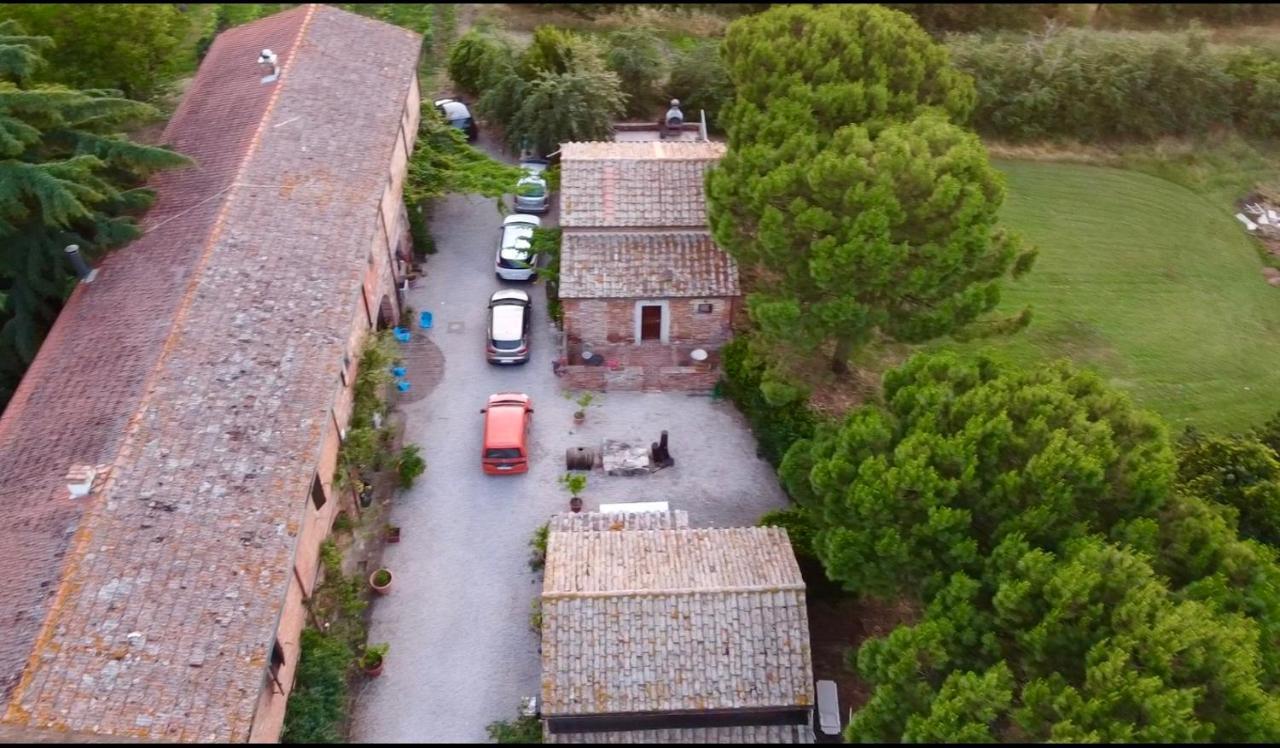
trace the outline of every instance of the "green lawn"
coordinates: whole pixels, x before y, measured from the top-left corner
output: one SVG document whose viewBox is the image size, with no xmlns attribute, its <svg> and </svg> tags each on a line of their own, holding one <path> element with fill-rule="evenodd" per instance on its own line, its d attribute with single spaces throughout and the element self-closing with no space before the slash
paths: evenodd
<svg viewBox="0 0 1280 748">
<path fill-rule="evenodd" d="M 1064 356 L 1095 367 L 1140 404 L 1164 415 L 1175 434 L 1187 423 L 1212 431 L 1238 430 L 1260 423 L 1280 408 L 1274 396 L 1280 389 L 1280 289 L 1267 286 L 1261 276 L 1259 254 L 1225 207 L 1172 182 L 1137 172 L 1083 165 L 1019 161 L 995 161 L 1009 179 L 1004 221 L 1041 249 L 1034 270 L 1022 279 L 1005 285 L 1003 308 L 1010 311 L 1031 304 L 1034 318 L 1028 329 L 1009 339 L 973 345 L 1022 363 Z"/>
</svg>

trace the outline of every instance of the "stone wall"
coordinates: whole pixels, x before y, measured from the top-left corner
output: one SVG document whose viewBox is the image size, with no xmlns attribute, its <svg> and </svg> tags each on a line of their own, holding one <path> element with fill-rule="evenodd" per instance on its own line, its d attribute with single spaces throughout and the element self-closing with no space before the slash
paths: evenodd
<svg viewBox="0 0 1280 748">
<path fill-rule="evenodd" d="M 636 299 L 563 299 L 564 328 L 572 340 L 598 344 L 636 343 Z M 654 299 L 666 303 L 669 316 L 669 343 L 717 346 L 731 338 L 731 321 L 734 299 L 725 297 L 707 298 L 678 298 Z M 710 312 L 699 312 L 700 305 L 710 305 Z"/>
</svg>

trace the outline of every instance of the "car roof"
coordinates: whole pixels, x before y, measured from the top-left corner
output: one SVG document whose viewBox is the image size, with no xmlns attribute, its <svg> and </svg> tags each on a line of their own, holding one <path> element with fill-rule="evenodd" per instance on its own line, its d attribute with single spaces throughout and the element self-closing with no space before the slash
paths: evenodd
<svg viewBox="0 0 1280 748">
<path fill-rule="evenodd" d="M 453 100 L 445 99 L 436 104 L 443 109 L 446 118 L 451 120 L 454 119 L 468 118 L 471 116 L 468 108 L 463 103 Z"/>
<path fill-rule="evenodd" d="M 529 296 L 525 291 L 518 289 L 502 289 L 493 293 L 491 297 L 490 303 L 499 302 L 509 300 L 517 300 L 524 303 L 529 303 Z"/>
<path fill-rule="evenodd" d="M 506 216 L 503 221 L 504 226 L 516 223 L 527 223 L 535 226 L 540 226 L 540 218 L 537 216 L 517 213 Z"/>
<path fill-rule="evenodd" d="M 506 341 L 520 340 L 523 336 L 523 326 L 526 307 L 521 304 L 499 304 L 493 308 L 490 336 L 493 340 Z"/>
</svg>

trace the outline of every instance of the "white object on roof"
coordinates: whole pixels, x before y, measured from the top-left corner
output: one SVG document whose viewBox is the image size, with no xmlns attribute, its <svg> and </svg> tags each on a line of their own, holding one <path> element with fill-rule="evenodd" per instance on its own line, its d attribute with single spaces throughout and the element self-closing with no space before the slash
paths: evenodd
<svg viewBox="0 0 1280 748">
<path fill-rule="evenodd" d="M 836 683 L 831 680 L 819 680 L 816 684 L 816 699 L 819 716 L 820 729 L 823 734 L 830 735 L 838 735 L 840 731 L 840 720 L 838 708 L 838 695 Z"/>
<path fill-rule="evenodd" d="M 622 513 L 669 512 L 668 502 L 662 501 L 656 501 L 652 502 L 642 502 L 620 503 L 604 504 L 600 505 L 598 512 L 603 514 L 614 513 Z"/>
<path fill-rule="evenodd" d="M 1234 216 L 1243 223 L 1250 232 L 1256 231 L 1257 225 L 1242 213 L 1238 213 Z"/>
</svg>

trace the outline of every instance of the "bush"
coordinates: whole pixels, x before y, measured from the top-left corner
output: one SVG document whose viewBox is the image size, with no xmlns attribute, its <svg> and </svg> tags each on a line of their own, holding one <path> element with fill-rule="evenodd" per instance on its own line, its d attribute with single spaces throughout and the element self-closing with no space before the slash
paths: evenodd
<svg viewBox="0 0 1280 748">
<path fill-rule="evenodd" d="M 535 29 L 531 43 L 524 51 L 517 66 L 517 71 L 526 81 L 533 81 L 544 73 L 560 74 L 604 70 L 602 51 L 593 40 L 571 31 L 544 24 Z"/>
<path fill-rule="evenodd" d="M 457 90 L 474 96 L 478 96 L 514 67 L 514 53 L 505 42 L 481 30 L 473 29 L 461 38 L 450 51 L 447 66 L 449 77 Z"/>
<path fill-rule="evenodd" d="M 1258 49 L 1235 50 L 1225 55 L 1225 70 L 1234 78 L 1233 105 L 1236 123 L 1248 133 L 1262 137 L 1280 135 L 1280 56 Z"/>
<path fill-rule="evenodd" d="M 758 453 L 776 467 L 794 441 L 812 436 L 818 421 L 816 414 L 803 402 L 794 402 L 778 405 L 770 404 L 761 388 L 764 377 L 765 365 L 750 355 L 748 338 L 740 336 L 722 348 L 720 352 L 724 376 L 716 389 L 735 403 L 747 419 L 758 442 Z"/>
<path fill-rule="evenodd" d="M 532 552 L 529 564 L 532 571 L 539 571 L 544 567 L 548 541 L 549 537 L 549 523 L 543 523 L 535 532 L 529 542 Z"/>
<path fill-rule="evenodd" d="M 307 628 L 301 634 L 301 650 L 294 686 L 287 703 L 282 741 L 286 743 L 344 743 L 343 726 L 346 716 L 348 671 L 354 659 L 353 651 L 342 639 Z"/>
<path fill-rule="evenodd" d="M 659 46 L 659 39 L 650 32 L 640 29 L 632 29 L 615 32 L 609 36 L 609 47 L 605 60 L 607 68 L 617 74 L 622 88 L 628 95 L 626 114 L 631 117 L 657 117 L 655 109 L 660 103 L 659 82 L 664 76 L 663 65 L 664 61 Z"/>
<path fill-rule="evenodd" d="M 532 744 L 543 743 L 541 721 L 535 716 L 528 716 L 519 718 L 510 722 L 499 721 L 491 723 L 485 727 L 491 740 L 497 743 Z"/>
<path fill-rule="evenodd" d="M 724 132 L 719 117 L 733 97 L 733 87 L 726 68 L 720 56 L 718 41 L 703 41 L 691 48 L 677 54 L 672 64 L 670 76 L 666 88 L 666 97 L 679 99 L 688 121 L 697 121 L 701 109 L 706 111 L 709 131 Z"/>
<path fill-rule="evenodd" d="M 978 130 L 1017 141 L 1059 135 L 1082 139 L 1147 138 L 1203 134 L 1212 126 L 1231 122 L 1235 82 L 1220 59 L 1208 52 L 1205 37 L 1201 33 L 1139 34 L 1069 30 L 1047 38 L 970 36 L 953 39 L 949 45 L 955 65 L 975 77 L 978 99 L 972 122 Z"/>
<path fill-rule="evenodd" d="M 804 509 L 796 506 L 785 509 L 770 511 L 762 516 L 757 525 L 763 527 L 767 526 L 780 527 L 786 530 L 793 549 L 798 558 L 816 559 L 816 554 L 813 543 L 816 530 L 812 519 Z"/>
<path fill-rule="evenodd" d="M 436 253 L 434 240 L 422 211 L 422 206 L 412 204 L 406 199 L 406 210 L 414 251 L 419 257 Z"/>
<path fill-rule="evenodd" d="M 427 465 L 420 454 L 421 447 L 415 443 L 403 446 L 397 458 L 396 467 L 399 478 L 399 484 L 402 489 L 410 489 L 415 479 L 425 471 Z"/>
<path fill-rule="evenodd" d="M 531 147 L 542 153 L 550 153 L 567 141 L 611 140 L 613 120 L 624 112 L 627 97 L 621 90 L 618 76 L 610 71 L 580 70 L 561 73 L 543 72 L 528 87 L 518 109 L 507 126 L 508 143 L 514 148 Z"/>
</svg>

